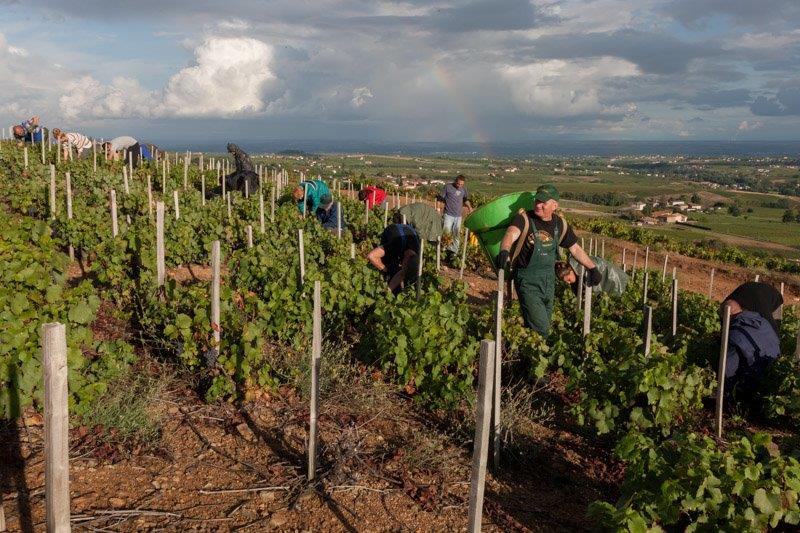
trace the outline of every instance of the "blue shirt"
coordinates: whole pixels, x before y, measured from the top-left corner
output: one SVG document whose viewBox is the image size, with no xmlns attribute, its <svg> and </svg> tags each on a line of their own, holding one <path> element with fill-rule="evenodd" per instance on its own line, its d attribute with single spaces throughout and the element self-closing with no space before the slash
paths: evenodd
<svg viewBox="0 0 800 533">
<path fill-rule="evenodd" d="M 460 188 L 455 187 L 451 182 L 445 186 L 439 198 L 445 203 L 444 214 L 454 217 L 461 217 L 464 203 L 468 200 L 468 193 L 465 185 Z"/>
</svg>

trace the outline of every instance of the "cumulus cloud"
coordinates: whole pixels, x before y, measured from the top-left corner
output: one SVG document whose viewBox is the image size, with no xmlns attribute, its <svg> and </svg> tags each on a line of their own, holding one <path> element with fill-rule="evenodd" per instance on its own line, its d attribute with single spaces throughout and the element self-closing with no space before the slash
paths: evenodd
<svg viewBox="0 0 800 533">
<path fill-rule="evenodd" d="M 759 129 L 763 127 L 763 123 L 758 121 L 752 122 L 754 121 L 749 121 L 745 120 L 740 122 L 738 126 L 737 131 L 741 132 L 754 130 Z"/>
<path fill-rule="evenodd" d="M 620 109 L 611 109 L 602 103 L 601 90 L 606 81 L 612 78 L 634 76 L 639 72 L 637 67 L 629 61 L 608 57 L 598 59 L 569 61 L 561 60 L 548 60 L 520 66 L 505 66 L 499 70 L 499 74 L 507 83 L 513 102 L 519 110 L 529 115 L 549 117 L 563 117 L 585 115 L 595 115 L 612 112 L 620 112 Z"/>
<path fill-rule="evenodd" d="M 68 118 L 84 117 L 107 118 L 178 116 L 189 117 L 227 117 L 264 111 L 266 105 L 265 96 L 270 85 L 275 79 L 272 69 L 273 53 L 272 48 L 260 40 L 242 37 L 232 38 L 211 37 L 205 40 L 195 51 L 195 65 L 183 69 L 171 76 L 163 90 L 148 91 L 135 79 L 120 77 L 114 79 L 110 85 L 104 85 L 91 76 L 85 76 L 69 84 L 66 92 L 59 100 L 61 112 Z"/>
<path fill-rule="evenodd" d="M 351 103 L 353 107 L 359 108 L 365 105 L 369 99 L 373 99 L 373 95 L 371 91 L 368 87 L 360 87 L 353 90 L 353 98 L 351 99 Z"/>
</svg>

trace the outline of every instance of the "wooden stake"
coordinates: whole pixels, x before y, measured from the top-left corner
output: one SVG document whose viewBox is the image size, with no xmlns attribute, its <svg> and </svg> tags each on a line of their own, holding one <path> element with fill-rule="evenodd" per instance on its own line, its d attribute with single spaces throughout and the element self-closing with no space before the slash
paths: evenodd
<svg viewBox="0 0 800 533">
<path fill-rule="evenodd" d="M 317 435 L 318 398 L 319 394 L 319 376 L 321 357 L 322 334 L 321 323 L 321 283 L 317 280 L 314 284 L 312 330 L 311 378 L 310 418 L 309 435 L 308 451 L 309 449 L 308 462 L 308 479 L 312 481 L 315 477 L 318 440 Z"/>
<path fill-rule="evenodd" d="M 56 215 L 56 179 L 55 166 L 51 164 L 50 167 L 50 203 L 51 219 L 55 221 Z"/>
<path fill-rule="evenodd" d="M 388 210 L 389 204 L 388 206 L 388 201 L 384 201 L 384 211 L 383 224 L 385 229 L 388 225 Z"/>
<path fill-rule="evenodd" d="M 646 249 L 644 265 L 644 270 L 647 270 L 649 266 L 649 246 L 647 246 Z"/>
<path fill-rule="evenodd" d="M 492 428 L 492 436 L 493 466 L 495 470 L 499 469 L 500 463 L 501 439 L 501 405 L 502 391 L 501 387 L 502 369 L 501 365 L 502 361 L 502 334 L 503 314 L 505 274 L 504 269 L 501 268 L 498 272 L 498 276 L 495 311 L 495 345 L 494 368 L 493 391 Z"/>
<path fill-rule="evenodd" d="M 631 278 L 635 277 L 635 273 L 637 264 L 638 252 L 638 248 L 634 250 L 634 258 L 631 271 Z"/>
<path fill-rule="evenodd" d="M 424 257 L 424 245 L 425 239 L 420 236 L 419 255 L 418 268 L 416 284 L 416 297 L 418 301 L 421 296 L 421 288 Z"/>
<path fill-rule="evenodd" d="M 247 244 L 248 248 L 252 248 L 253 246 L 253 240 L 252 225 L 247 225 L 246 228 Z"/>
<path fill-rule="evenodd" d="M 221 254 L 220 241 L 215 239 L 212 244 L 211 264 L 212 268 L 211 301 L 211 326 L 213 331 L 214 347 L 218 355 L 220 351 L 221 334 L 220 313 L 220 285 L 221 283 L 220 274 Z"/>
<path fill-rule="evenodd" d="M 130 193 L 128 178 L 128 175 L 126 167 L 123 167 L 123 189 L 126 195 L 129 195 Z"/>
<path fill-rule="evenodd" d="M 583 330 L 583 336 L 587 336 L 590 332 L 591 326 L 592 298 L 593 291 L 592 287 L 585 286 L 584 291 L 584 303 Z"/>
<path fill-rule="evenodd" d="M 496 350 L 494 341 L 482 340 L 480 351 L 479 382 L 477 399 L 476 420 L 470 488 L 468 533 L 476 533 L 481 531 L 482 513 L 490 429 L 489 425 L 491 413 L 492 385 L 494 381 L 494 355 Z"/>
<path fill-rule="evenodd" d="M 160 201 L 156 203 L 156 244 L 157 266 L 157 285 L 160 287 L 164 285 L 165 279 L 165 264 L 164 227 L 165 207 L 163 202 Z"/>
<path fill-rule="evenodd" d="M 622 261 L 623 272 L 624 271 L 626 271 L 626 258 L 627 250 L 625 247 L 623 250 Z"/>
<path fill-rule="evenodd" d="M 355 243 L 351 243 L 350 246 L 350 256 L 351 260 L 354 260 L 356 257 L 356 248 Z"/>
<path fill-rule="evenodd" d="M 652 323 L 652 307 L 645 304 L 644 311 L 644 327 L 645 331 L 644 346 L 644 353 L 646 357 L 649 357 L 651 349 Z"/>
<path fill-rule="evenodd" d="M 229 191 L 226 196 L 227 206 L 227 212 L 229 223 L 232 219 L 232 214 L 231 195 Z"/>
<path fill-rule="evenodd" d="M 28 148 L 26 145 L 24 148 L 24 169 L 28 169 Z"/>
<path fill-rule="evenodd" d="M 205 176 L 201 174 L 201 205 L 204 206 L 206 205 L 205 181 Z"/>
<path fill-rule="evenodd" d="M 93 166 L 93 173 L 96 173 L 97 169 L 96 144 L 96 142 L 93 138 L 92 143 L 92 148 L 93 154 L 92 152 Z"/>
<path fill-rule="evenodd" d="M 300 284 L 301 288 L 304 284 L 305 274 L 305 256 L 304 243 L 303 230 L 299 228 L 298 233 L 299 259 L 300 263 L 299 265 L 300 273 Z"/>
<path fill-rule="evenodd" d="M 277 185 L 271 189 L 271 205 L 270 218 L 271 222 L 274 222 L 275 209 L 275 205 L 277 193 Z"/>
<path fill-rule="evenodd" d="M 45 419 L 44 424 L 45 448 L 45 484 L 46 528 L 48 532 L 70 532 L 69 450 L 68 385 L 67 349 L 65 325 L 58 323 L 45 323 L 41 331 L 43 352 L 42 357 L 44 376 Z"/>
<path fill-rule="evenodd" d="M 342 234 L 342 218 L 341 203 L 337 201 L 336 205 L 337 213 L 336 212 L 337 218 L 337 238 L 341 240 Z"/>
<path fill-rule="evenodd" d="M 260 233 L 263 234 L 265 233 L 265 222 L 264 203 L 263 192 L 259 190 L 259 215 Z"/>
<path fill-rule="evenodd" d="M 715 268 L 712 268 L 711 271 L 710 275 L 710 279 L 708 293 L 708 297 L 712 299 L 714 280 L 715 272 Z"/>
<path fill-rule="evenodd" d="M 643 288 L 643 300 L 642 304 L 646 306 L 648 293 L 649 277 L 649 271 L 645 269 L 644 273 Z"/>
<path fill-rule="evenodd" d="M 110 194 L 111 213 L 112 223 L 112 236 L 117 238 L 118 232 L 118 223 L 117 210 L 116 193 L 114 189 L 111 189 Z"/>
<path fill-rule="evenodd" d="M 662 280 L 663 282 L 666 278 L 667 267 L 668 261 L 668 254 L 665 254 L 663 267 L 662 272 Z"/>
<path fill-rule="evenodd" d="M 151 177 L 148 173 L 147 178 L 147 191 L 148 213 L 151 220 L 152 220 L 153 204 L 152 186 L 151 181 Z"/>
<path fill-rule="evenodd" d="M 436 258 L 436 271 L 439 272 L 441 267 L 441 237 L 437 237 Z"/>
<path fill-rule="evenodd" d="M 723 312 L 721 344 L 717 378 L 718 384 L 716 394 L 716 420 L 715 429 L 717 438 L 722 440 L 723 428 L 723 410 L 724 394 L 725 378 L 729 337 L 731 309 L 729 304 L 725 304 Z"/>
<path fill-rule="evenodd" d="M 463 279 L 463 276 L 465 267 L 467 250 L 469 239 L 469 229 L 465 228 L 465 232 L 464 236 L 460 268 L 459 279 Z"/>
<path fill-rule="evenodd" d="M 73 218 L 72 200 L 71 179 L 71 173 L 66 171 L 65 176 L 66 202 L 67 214 L 67 219 L 70 220 Z M 71 243 L 69 246 L 69 255 L 70 261 L 74 261 L 74 249 Z"/>
<path fill-rule="evenodd" d="M 175 220 L 179 220 L 180 218 L 179 194 L 177 189 L 174 189 L 173 192 L 174 208 L 174 212 Z"/>
<path fill-rule="evenodd" d="M 672 281 L 672 310 L 672 325 L 671 329 L 672 337 L 675 337 L 677 333 L 678 315 L 678 279 L 674 278 Z"/>
<path fill-rule="evenodd" d="M 583 298 L 585 291 L 584 277 L 585 275 L 585 267 L 582 265 L 580 265 L 578 275 L 578 279 L 577 281 L 578 285 L 577 290 L 577 310 L 580 311 L 583 305 Z"/>
</svg>

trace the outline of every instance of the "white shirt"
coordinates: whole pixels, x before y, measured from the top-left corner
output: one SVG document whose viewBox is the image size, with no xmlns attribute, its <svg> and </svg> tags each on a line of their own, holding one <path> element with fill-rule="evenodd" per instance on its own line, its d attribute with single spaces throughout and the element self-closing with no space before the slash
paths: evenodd
<svg viewBox="0 0 800 533">
<path fill-rule="evenodd" d="M 139 142 L 135 138 L 128 136 L 121 136 L 115 138 L 110 141 L 111 149 L 114 152 L 127 149 L 133 146 Z"/>
<path fill-rule="evenodd" d="M 92 147 L 92 142 L 89 138 L 82 134 L 75 132 L 66 133 L 67 143 L 76 148 L 79 155 L 84 150 Z"/>
</svg>

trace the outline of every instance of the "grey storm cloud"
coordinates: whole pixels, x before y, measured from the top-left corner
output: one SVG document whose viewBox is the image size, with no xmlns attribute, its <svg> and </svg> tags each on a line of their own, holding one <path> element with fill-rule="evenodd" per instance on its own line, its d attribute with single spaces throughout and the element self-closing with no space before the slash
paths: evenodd
<svg viewBox="0 0 800 533">
<path fill-rule="evenodd" d="M 796 116 L 800 115 L 800 87 L 787 87 L 779 90 L 774 95 L 766 96 L 760 96 L 754 100 L 750 108 L 753 114 L 760 116 Z"/>
<path fill-rule="evenodd" d="M 433 12 L 429 18 L 428 24 L 431 28 L 454 32 L 484 30 L 518 30 L 531 28 L 553 19 L 541 15 L 528 0 L 480 0 L 455 7 L 440 9 Z"/>
<path fill-rule="evenodd" d="M 687 43 L 669 35 L 628 29 L 614 32 L 545 36 L 533 41 L 529 54 L 542 58 L 564 59 L 582 57 L 614 56 L 636 63 L 644 73 L 669 74 L 686 71 L 690 62 L 695 59 L 723 55 L 723 50 L 713 42 L 697 43 Z"/>
<path fill-rule="evenodd" d="M 797 23 L 797 19 L 800 15 L 800 3 L 796 0 L 673 0 L 664 7 L 663 11 L 688 27 L 694 28 L 706 22 L 715 16 L 724 16 L 740 26 L 750 26 L 774 23 L 791 25 Z"/>
<path fill-rule="evenodd" d="M 702 110 L 719 109 L 717 108 L 747 106 L 752 100 L 749 89 L 730 89 L 728 90 L 713 90 L 700 92 L 686 99 L 687 102 L 696 106 Z"/>
</svg>

